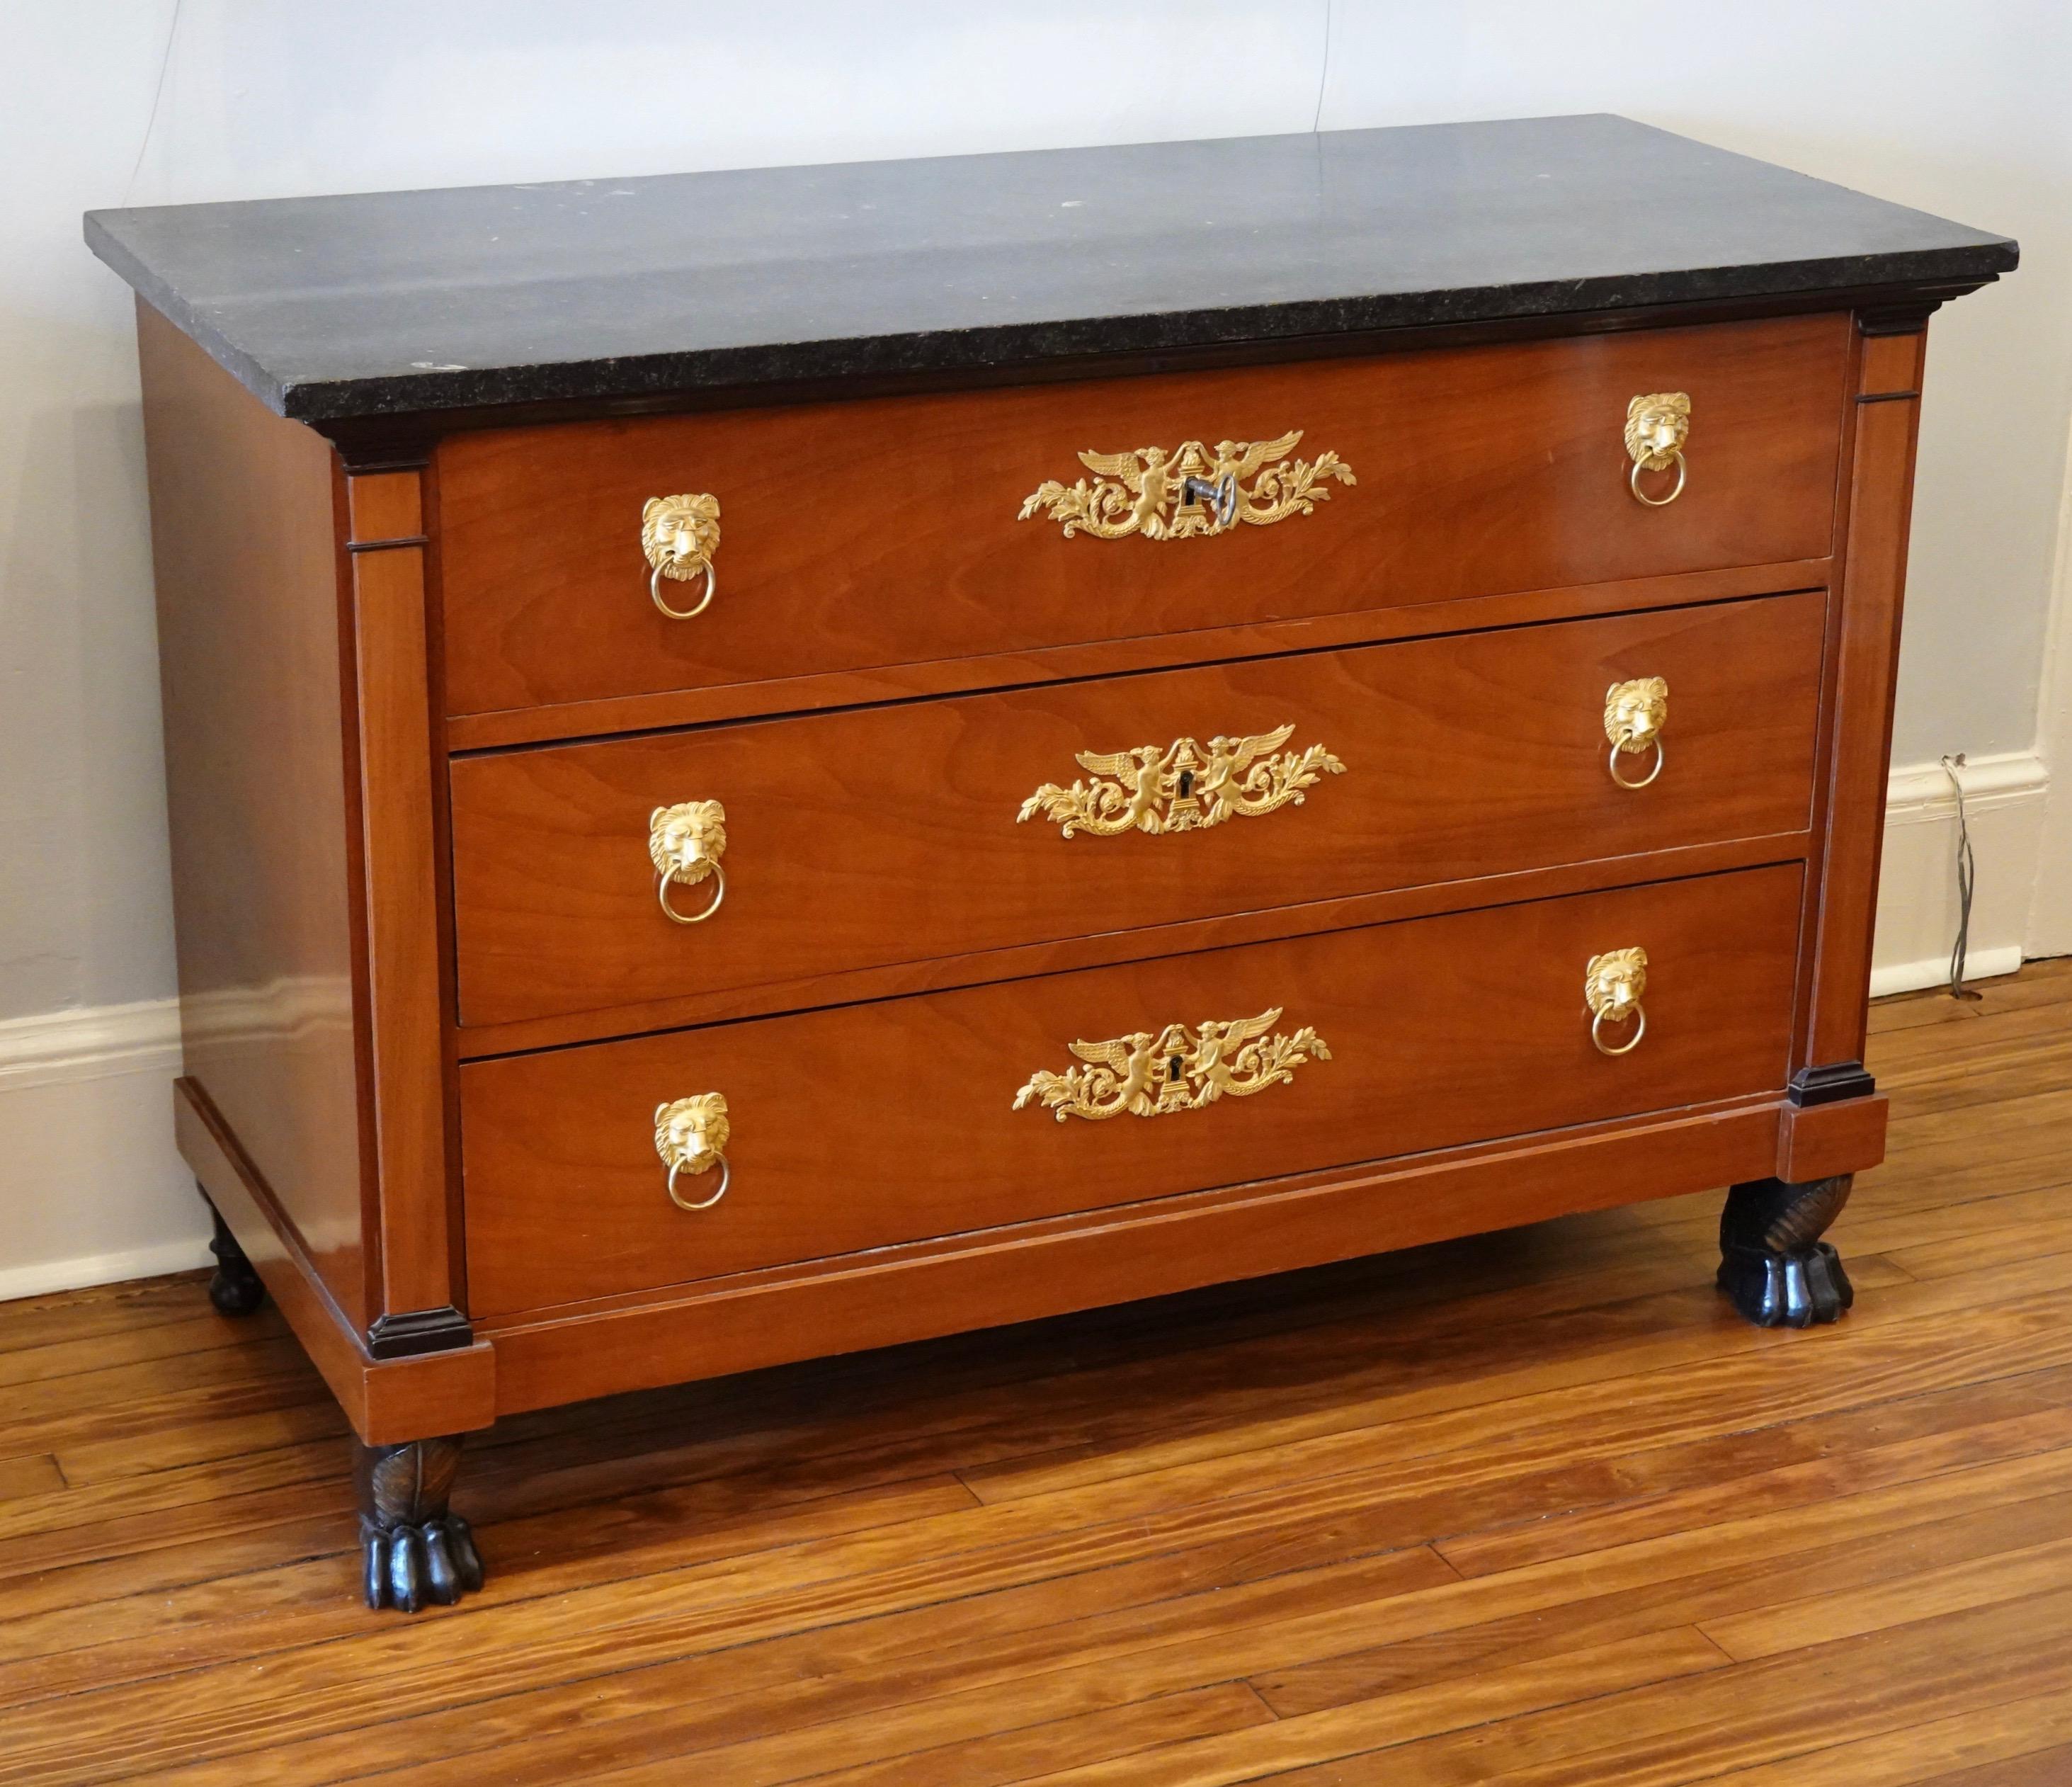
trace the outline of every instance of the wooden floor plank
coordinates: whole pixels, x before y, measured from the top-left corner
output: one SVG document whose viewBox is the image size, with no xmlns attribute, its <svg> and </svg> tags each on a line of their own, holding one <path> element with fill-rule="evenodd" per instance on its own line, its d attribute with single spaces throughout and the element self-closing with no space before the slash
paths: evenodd
<svg viewBox="0 0 2072 1787">
<path fill-rule="evenodd" d="M 1839 1743 L 1793 1757 L 1712 1777 L 1708 1787 L 2062 1787 L 2072 1778 L 2072 1694 L 2054 1694 L 2000 1702 L 1947 1719 L 1906 1725 L 1871 1738 Z"/>
<path fill-rule="evenodd" d="M 1671 1631 L 1430 1685 L 1296 1720 L 1268 1720 L 1180 1742 L 1145 1753 L 1083 1764 L 1062 1776 L 1046 1764 L 1038 1779 L 1141 1784 L 1247 1781 L 1317 1758 L 1398 1744 L 1642 1686 L 1699 1675 L 1727 1666 L 1725 1659 L 1696 1633 Z M 701 1752 L 697 1763 L 700 1781 L 713 1787 L 771 1787 L 802 1777 L 796 1758 L 744 1757 L 738 1768 L 723 1750 Z M 618 1787 L 660 1787 L 683 1780 L 684 1760 L 663 1757 L 599 1776 Z M 775 1741 L 796 1748 L 794 1737 Z"/>
<path fill-rule="evenodd" d="M 1887 1583 L 1820 1596 L 1803 1596 L 1745 1613 L 1704 1622 L 1699 1629 L 1737 1661 L 1766 1657 L 1892 1625 L 2038 1594 L 2072 1581 L 2072 1541 L 2061 1541 L 2004 1552 Z M 2072 1482 L 2072 1451 L 2059 1455 Z"/>
<path fill-rule="evenodd" d="M 1855 1252 L 1875 1251 L 1884 1259 L 1907 1255 L 1918 1265 L 1939 1246 L 2004 1230 L 2065 1220 L 2071 1200 L 2063 1186 L 2054 1186 L 1965 1200 L 1926 1208 L 1893 1208 L 1889 1201 L 1867 1198 L 1864 1208 L 1850 1208 L 1844 1213 Z"/>
<path fill-rule="evenodd" d="M 54 1456 L 47 1454 L 32 1454 L 0 1459 L 0 1504 L 64 1491 L 67 1484 Z"/>
<path fill-rule="evenodd" d="M 1995 1276 L 2012 1295 L 2001 1307 L 1980 1308 L 1979 1286 L 1959 1276 L 1929 1285 L 1890 1285 L 1849 1332 L 1850 1370 L 1844 1378 L 1828 1362 L 1836 1331 L 1786 1336 L 1746 1328 L 1708 1301 L 1703 1324 L 1684 1334 L 1640 1332 L 1622 1346 L 1567 1352 L 1453 1381 L 1442 1368 L 1408 1377 L 1409 1386 L 1324 1410 L 1233 1422 L 1092 1456 L 964 1474 L 976 1492 L 989 1502 L 1097 1490 L 1107 1505 L 1149 1508 L 1198 1494 L 1231 1493 L 1281 1464 L 1303 1476 L 1336 1475 L 1384 1460 L 1437 1457 L 1495 1441 L 1543 1436 L 1558 1446 L 1580 1443 L 1579 1423 L 1631 1446 L 1672 1425 L 1695 1433 L 1716 1423 L 1764 1424 L 1815 1406 L 1833 1408 L 2072 1361 L 2072 1256 L 2031 1259 Z"/>
<path fill-rule="evenodd" d="M 299 1362 L 284 1324 L 270 1308 L 262 1312 L 266 1324 L 253 1332 L 211 1311 L 185 1319 L 156 1321 L 146 1325 L 42 1345 L 26 1345 L 0 1349 L 0 1387 L 86 1377 L 124 1366 L 164 1360 L 190 1360 L 202 1353 L 236 1351 L 240 1357 L 230 1363 L 232 1377 L 249 1377 L 254 1344 L 268 1335 L 286 1345 Z M 84 1394 L 97 1398 L 108 1394 L 109 1380 L 103 1376 L 74 1386 Z"/>
<path fill-rule="evenodd" d="M 813 1787 L 1004 1787 L 1038 1772 L 1095 1762 L 1110 1762 L 1190 1739 L 1231 1731 L 1273 1719 L 1272 1712 L 1242 1684 L 1226 1683 L 1096 1712 L 812 1774 Z"/>
<path fill-rule="evenodd" d="M 477 1442 L 462 1489 L 495 1575 L 477 1600 L 410 1622 L 357 1610 L 343 1422 L 273 1314 L 238 1324 L 208 1310 L 197 1274 L 0 1305 L 0 1779 L 224 1787 L 382 1779 L 392 1787 L 548 1787 L 589 1781 L 987 1787 L 1041 1780 L 1182 1787 L 1246 1781 L 1538 1787 L 2067 1787 L 2072 1754 L 2072 961 L 1983 984 L 1977 1002 L 1914 995 L 1876 1011 L 1868 1062 L 1893 1100 L 1891 1151 L 1836 1227 L 1861 1293 L 1847 1322 L 1807 1335 L 1748 1329 L 1709 1287 L 1717 1195 L 1680 1198 L 1149 1303 L 522 1417 Z"/>
<path fill-rule="evenodd" d="M 489 1750 L 503 1787 L 581 1778 L 594 1732 L 616 1723 L 601 1740 L 691 1752 L 1008 1682 L 1026 1703 L 1030 1679 L 1083 1666 L 1087 1680 L 1052 1684 L 1061 1696 L 1098 1694 L 1115 1707 L 1186 1687 L 1242 1673 L 1227 1668 L 1204 1677 L 1181 1666 L 1124 1681 L 1109 1673 L 1108 1662 L 1188 1632 L 1202 1637 L 1270 1623 L 1277 1616 L 1396 1595 L 1457 1579 L 1434 1554 L 1423 1550 L 1347 1561 L 1328 1570 L 1260 1577 L 1249 1545 L 1211 1547 L 921 1606 L 882 1616 L 638 1665 L 604 1674 L 473 1701 L 461 1693 L 397 1728 L 397 1755 L 446 1758 L 421 1765 L 424 1778 L 479 1778 Z M 294 1781 L 326 1781 L 356 1772 L 367 1748 L 360 1731 L 270 1743 L 267 1760 Z M 166 1777 L 180 1787 L 222 1787 L 245 1780 L 249 1759 L 232 1754 Z"/>
<path fill-rule="evenodd" d="M 1027 1551 L 941 1563 L 925 1582 L 913 1568 L 870 1571 L 864 1558 L 899 1536 L 894 1528 L 825 1547 L 812 1563 L 775 1554 L 751 1596 L 723 1569 L 706 1579 L 721 1595 L 700 1608 L 695 1579 L 649 1579 L 610 1596 L 615 1624 L 600 1625 L 605 1593 L 576 1593 L 506 1608 L 496 1625 L 482 1612 L 278 1655 L 261 1671 L 228 1666 L 186 1678 L 187 1693 L 167 1707 L 158 1678 L 22 1706 L 8 1715 L 22 1757 L 69 1754 L 82 1731 L 111 1756 L 110 1779 L 120 1779 L 137 1743 L 169 1760 L 221 1756 L 410 1715 L 463 1692 L 486 1699 L 513 1695 L 542 1683 L 612 1674 L 698 1649 L 716 1653 L 730 1676 L 741 1643 L 861 1620 L 1013 1576 L 1030 1561 Z M 1070 1668 L 1112 1703 L 1256 1672 L 1272 1657 L 1309 1659 L 1430 1634 L 1750 1564 L 1765 1598 L 1799 1593 L 1788 1559 L 1844 1539 L 1951 1526 L 1989 1509 L 2000 1531 L 2020 1527 L 2019 1504 L 2041 1497 L 2062 1516 L 2062 1459 L 2019 1459 L 1783 1513 L 1755 1517 L 1473 1580 L 1447 1580 L 1383 1597 L 1340 1592 L 1327 1570 L 1279 1597 L 1210 1595 L 1186 1610 L 1179 1638 L 1163 1610 L 1124 1617 L 1108 1655 Z M 564 1779 L 562 1756 L 541 1772 L 516 1772 L 508 1748 L 499 1757 L 505 1781 Z M 852 1567 L 830 1582 L 828 1550 L 845 1551 Z M 1091 1621 L 1069 1635 L 1082 1649 L 1095 1642 Z M 1202 1602 L 1213 1603 L 1218 1620 L 1201 1633 Z M 968 1649 L 952 1663 L 968 1679 L 973 1659 Z M 1009 1674 L 1028 1674 L 1024 1657 L 1007 1664 Z M 780 1582 L 807 1579 L 787 1596 Z M 1914 1531 L 1914 1548 L 1934 1535 Z"/>
<path fill-rule="evenodd" d="M 2072 1537 L 2072 1490 L 1954 1509 L 1934 1520 L 1838 1538 L 1778 1558 L 1756 1546 L 1706 1569 L 1594 1575 L 1587 1567 L 1552 1582 L 1568 1592 L 1547 1595 L 1548 1575 L 1523 1571 L 1476 1580 L 1486 1592 L 1397 1611 L 1391 1622 L 1370 1621 L 1376 1641 L 1358 1648 L 1292 1644 L 1285 1654 L 1314 1648 L 1315 1660 L 1251 1676 L 1252 1684 L 1277 1712 L 1299 1714 L 1369 1694 L 1423 1676 L 1438 1657 L 1536 1655 L 1672 1624 L 1699 1626 L 1787 1601 L 1856 1591 Z"/>
<path fill-rule="evenodd" d="M 1112 1704 L 1217 1680 L 1307 1655 L 1366 1670 L 1359 1691 L 1323 1696 L 1325 1705 L 1462 1674 L 1462 1656 L 1525 1661 L 1761 1605 L 1832 1584 L 1838 1588 L 2072 1535 L 2072 1493 L 2009 1502 L 1988 1493 L 1971 1505 L 1938 1498 L 1926 1523 L 1846 1538 L 1778 1562 L 1774 1547 L 1758 1544 L 1721 1567 L 1690 1569 L 1704 1554 L 1672 1554 L 1628 1580 L 1585 1570 L 1468 1586 L 1459 1596 L 1421 1591 L 1444 1583 L 1411 1569 L 1415 1554 L 1221 1586 L 1243 1567 L 1241 1554 L 1167 1579 L 1168 1600 L 1146 1599 L 1153 1579 L 1116 1586 L 1128 1571 L 1095 1571 L 1043 1589 L 1010 1591 L 757 1644 L 459 1707 L 389 1728 L 400 1751 L 456 1756 L 453 1766 L 425 1765 L 419 1782 L 462 1782 L 484 1764 L 468 1751 L 495 1746 L 496 1774 L 506 1787 L 581 1777 L 598 1744 L 673 1753 L 1004 1682 L 1067 1696 L 1106 1694 Z M 269 1744 L 267 1761 L 294 1780 L 327 1780 L 365 1751 L 357 1733 L 329 1740 Z M 173 1776 L 184 1787 L 227 1787 L 249 1763 L 242 1756 Z M 1383 1662 L 1348 1653 L 1370 1637 L 1392 1645 Z"/>
<path fill-rule="evenodd" d="M 2050 1454 L 2072 1443 L 2072 1410 L 2062 1406 L 1920 1435 L 1906 1434 L 1907 1405 L 1879 1404 L 1856 1418 L 1873 1435 L 1888 1428 L 1897 1435 L 1888 1443 L 1844 1451 L 1844 1418 L 1821 1418 L 1765 1434 L 1776 1440 L 1796 1439 L 1815 1454 L 1803 1460 L 1635 1496 L 1533 1521 L 1440 1539 L 1437 1549 L 1464 1575 L 1486 1575 L 1705 1526 L 1716 1521 L 1808 1506 L 1840 1494 L 1929 1479 L 2000 1458 Z M 1737 1460 L 1753 1466 L 1764 1455 L 1757 1443 L 1736 1448 Z M 1984 1417 L 1996 1405 L 1983 1398 L 1973 1408 Z M 2063 1373 L 2053 1373 L 2055 1387 L 2064 1389 Z M 1940 1410 L 1944 1398 L 1923 1398 Z"/>
<path fill-rule="evenodd" d="M 1667 1686 L 1637 1690 L 1362 1756 L 1355 1768 L 1335 1760 L 1271 1776 L 1277 1787 L 1344 1787 L 1348 1782 L 1390 1782 L 1403 1787 L 1457 1787 L 1493 1781 L 1515 1787 L 1685 1787 L 2023 1697 L 2072 1693 L 2072 1658 L 2062 1648 L 2072 1611 L 2064 1595 L 1933 1624 L 1904 1627 L 1786 1657 L 1733 1666 Z M 1204 1768 L 1133 1779 L 1130 1787 L 1219 1787 L 1238 1778 L 1210 1755 Z M 1045 1787 L 1096 1787 L 1100 1777 L 1084 1770 L 1048 1777 Z M 1952 1639 L 1977 1646 L 1953 1653 L 1945 1648 Z"/>
<path fill-rule="evenodd" d="M 51 1430 L 75 1431 L 105 1413 L 141 1406 L 156 1410 L 175 1398 L 189 1399 L 218 1389 L 236 1390 L 277 1380 L 304 1389 L 314 1381 L 314 1371 L 297 1342 L 283 1336 L 257 1340 L 247 1347 L 218 1348 L 168 1357 L 150 1355 L 60 1375 L 32 1377 L 0 1386 L 0 1430 L 12 1434 L 40 1434 Z"/>
<path fill-rule="evenodd" d="M 2072 1780 L 2072 1744 L 2039 1752 L 1967 1768 L 1955 1773 L 1936 1777 L 1926 1787 L 2062 1787 Z"/>
<path fill-rule="evenodd" d="M 1850 1698 L 1832 1715 L 1836 1726 L 1871 1733 L 1908 1719 L 1916 1690 L 1927 1707 L 1960 1709 L 1968 1698 L 1992 1694 L 1992 1676 L 2072 1686 L 2072 1657 L 2034 1657 L 2025 1648 L 2072 1632 L 2072 1590 L 2021 1606 L 1990 1629 L 1975 1614 L 1957 1616 L 1983 1648 L 1962 1666 L 1937 1676 L 1936 1645 L 1916 1628 L 1823 1646 L 1818 1671 L 1794 1657 L 1691 1671 L 1679 1680 L 1568 1693 L 1546 1709 L 1491 1710 L 1490 1716 L 1433 1736 L 1398 1730 L 1385 1714 L 1395 1695 L 1230 1735 L 1183 1743 L 1136 1761 L 1133 1773 L 1102 1764 L 1035 1777 L 1049 1787 L 1221 1787 L 1262 1779 L 1320 1787 L 1324 1781 L 1384 1780 L 1407 1783 L 1501 1780 L 1509 1786 L 1669 1787 L 1719 1773 L 1719 1764 L 1814 1748 L 1819 1736 L 1806 1723 L 1808 1707 L 1839 1692 Z M 1470 1756 L 1485 1773 L 1462 1777 L 1457 1764 Z M 1573 1663 L 1558 1658 L 1548 1666 L 1558 1679 Z M 1346 1758 L 1363 1758 L 1367 1767 L 1350 1772 L 1338 1767 Z"/>
<path fill-rule="evenodd" d="M 199 1318 L 209 1307 L 204 1290 L 207 1274 L 190 1272 L 155 1278 L 104 1285 L 0 1303 L 0 1351 L 43 1348 L 113 1335 L 135 1334 L 158 1322 L 187 1323 Z M 277 1313 L 264 1312 L 253 1320 L 262 1336 L 286 1332 Z M 232 1343 L 241 1343 L 247 1333 L 242 1324 L 220 1317 Z"/>
<path fill-rule="evenodd" d="M 1868 1032 L 1873 1039 L 1896 1031 L 1948 1022 L 1971 1020 L 1984 1015 L 1978 1003 L 1952 999 L 1943 989 L 1889 997 L 1873 1006 Z"/>
<path fill-rule="evenodd" d="M 1283 1556 L 1295 1540 L 1288 1523 L 1359 1521 L 1367 1543 L 1408 1546 L 1434 1538 L 1449 1525 L 1528 1513 L 1552 1494 L 1601 1501 L 1626 1500 L 1644 1488 L 1710 1480 L 1737 1456 L 1700 1440 L 1684 1451 L 1664 1447 L 1611 1474 L 1572 1461 L 1608 1418 L 1624 1420 L 1649 1412 L 1638 1399 L 1583 1426 L 1569 1413 L 1536 1448 L 1519 1444 L 1525 1415 L 1507 1418 L 1478 1468 L 1456 1469 L 1442 1493 L 1433 1494 L 1424 1466 L 1397 1461 L 1321 1486 L 1288 1493 L 1166 1495 L 1182 1511 L 1175 1527 L 1184 1534 L 1200 1505 L 1219 1522 L 1275 1536 L 1273 1550 Z M 325 1596 L 323 1581 L 306 1572 L 277 1572 L 261 1581 L 240 1581 L 234 1594 L 208 1583 L 171 1598 L 155 1593 L 131 1608 L 78 1608 L 25 1629 L 23 1642 L 65 1649 L 51 1633 L 99 1629 L 136 1643 L 105 1648 L 108 1665 L 146 1674 L 211 1660 L 201 1648 L 212 1624 L 229 1655 L 250 1655 L 259 1645 L 249 1615 L 264 1609 L 277 1616 L 268 1633 L 276 1646 L 328 1635 L 327 1608 L 341 1630 L 352 1630 L 351 1615 Z M 2032 1383 L 2001 1397 L 1974 1392 L 1967 1403 L 1947 1399 L 1922 1417 L 1908 1410 L 1820 1433 L 1806 1423 L 1799 1441 L 1832 1453 L 1858 1432 L 1889 1438 L 1916 1423 L 2031 1411 L 1897 1457 L 1890 1444 L 1870 1454 L 1858 1479 L 1837 1460 L 1789 1480 L 1791 1500 L 1815 1500 L 1868 1481 L 1889 1481 L 2072 1440 L 2072 1412 L 2054 1405 L 2065 1380 L 2031 1373 Z M 1030 1531 L 1043 1547 L 1067 1518 L 1049 1505 L 1026 1516 L 1001 1510 L 994 1543 L 1009 1548 L 1005 1560 L 982 1559 L 973 1567 L 1026 1569 L 1014 1549 Z M 985 1536 L 974 1523 L 952 1516 L 915 1539 L 929 1554 L 953 1550 L 959 1539 L 983 1552 Z M 657 1524 L 669 1531 L 709 1525 L 716 1504 L 678 1497 L 663 1507 Z M 555 1579 L 500 1584 L 498 1592 L 542 1595 L 591 1573 L 588 1559 L 565 1560 Z M 0 1669 L 0 1702 L 50 1690 L 51 1671 Z M 759 1503 L 796 1490 L 779 1481 L 732 1479 L 707 1488 Z M 1113 1522 L 1083 1524 L 1074 1560 L 1104 1555 Z M 1075 1490 L 1063 1499 L 1087 1518 L 1104 1510 L 1106 1496 Z M 1880 1381 L 1868 1371 L 1856 1388 L 1868 1396 Z M 2025 1345 L 2008 1357 L 2025 1365 L 2035 1357 Z M 79 1657 L 68 1666 L 90 1672 L 96 1660 Z M 1145 1543 L 1141 1528 L 1126 1527 L 1131 1544 Z M 97 1678 L 82 1672 L 70 1685 L 88 1686 Z"/>
</svg>

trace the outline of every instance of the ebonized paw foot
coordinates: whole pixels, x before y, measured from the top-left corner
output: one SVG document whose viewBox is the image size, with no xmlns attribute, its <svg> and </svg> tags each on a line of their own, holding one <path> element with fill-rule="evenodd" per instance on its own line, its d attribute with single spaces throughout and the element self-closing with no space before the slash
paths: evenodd
<svg viewBox="0 0 2072 1787">
<path fill-rule="evenodd" d="M 1834 1247 L 1822 1241 L 1807 1254 L 1775 1254 L 1743 1260 L 1723 1259 L 1718 1280 L 1742 1316 L 1758 1326 L 1800 1328 L 1834 1321 L 1853 1303 L 1853 1290 Z"/>
<path fill-rule="evenodd" d="M 426 1605 L 450 1605 L 482 1585 L 484 1571 L 467 1521 L 451 1512 L 447 1502 L 459 1462 L 461 1439 L 450 1437 L 356 1449 L 356 1475 L 360 1490 L 364 1598 L 368 1607 L 415 1612 Z"/>
<path fill-rule="evenodd" d="M 208 1292 L 212 1304 L 220 1312 L 230 1316 L 249 1316 L 261 1307 L 266 1295 L 264 1284 L 220 1216 L 211 1208 L 215 1230 L 209 1246 L 218 1262 L 209 1283 Z"/>
<path fill-rule="evenodd" d="M 1836 1320 L 1854 1302 L 1854 1292 L 1835 1248 L 1819 1238 L 1845 1204 L 1852 1184 L 1850 1175 L 1794 1184 L 1773 1179 L 1735 1185 L 1730 1191 L 1720 1224 L 1721 1259 L 1717 1281 L 1744 1318 L 1759 1326 L 1802 1328 Z"/>
<path fill-rule="evenodd" d="M 372 1609 L 391 1608 L 413 1613 L 426 1605 L 451 1605 L 483 1584 L 483 1567 L 467 1521 L 450 1513 L 443 1518 L 384 1528 L 363 1515 L 361 1526 L 366 1604 Z"/>
</svg>

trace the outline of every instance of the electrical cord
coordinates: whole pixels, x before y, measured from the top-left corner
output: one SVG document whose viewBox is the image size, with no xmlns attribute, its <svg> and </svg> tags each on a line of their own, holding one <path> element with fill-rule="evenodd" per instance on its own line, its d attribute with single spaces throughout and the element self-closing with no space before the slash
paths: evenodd
<svg viewBox="0 0 2072 1787">
<path fill-rule="evenodd" d="M 1963 985 L 1975 879 L 1975 859 L 1969 836 L 1965 791 L 1959 771 L 1965 766 L 1965 755 L 1961 752 L 1942 756 L 1941 765 L 1955 789 L 1958 821 L 1955 863 L 1959 897 L 1959 920 L 1950 961 L 1949 990 L 1952 998 L 1975 1000 L 1981 996 Z"/>
</svg>

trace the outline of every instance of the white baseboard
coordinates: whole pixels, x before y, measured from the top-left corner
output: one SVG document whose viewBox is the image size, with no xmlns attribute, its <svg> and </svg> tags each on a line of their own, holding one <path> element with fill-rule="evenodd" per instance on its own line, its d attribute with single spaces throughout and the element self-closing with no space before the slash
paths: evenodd
<svg viewBox="0 0 2072 1787">
<path fill-rule="evenodd" d="M 168 998 L 130 1004 L 76 1009 L 0 1022 L 0 1092 L 103 1078 L 123 1073 L 169 1071 L 177 1076 L 180 1059 L 180 1029 L 178 1000 Z"/>
<path fill-rule="evenodd" d="M 1955 863 L 1959 812 L 1955 792 L 1939 763 L 1897 768 L 1890 778 L 1871 988 L 1875 997 L 1947 982 L 1959 911 Z M 1976 872 L 1967 962 L 1967 981 L 2012 973 L 2022 964 L 2049 780 L 2043 758 L 2033 751 L 1975 759 L 1960 770 Z"/>
<path fill-rule="evenodd" d="M 74 1011 L 0 1023 L 0 1301 L 177 1270 L 207 1263 L 208 1214 L 173 1144 L 171 1087 L 182 1060 L 177 1003 L 171 999 Z"/>
<path fill-rule="evenodd" d="M 76 1256 L 0 1269 L 0 1303 L 179 1272 L 212 1264 L 205 1227 L 202 1236 L 121 1252 Z"/>
<path fill-rule="evenodd" d="M 0 1301 L 206 1265 L 207 1213 L 172 1143 L 171 1084 L 181 1068 L 178 1002 L 162 1000 L 0 1022 Z M 1954 870 L 1956 801 L 1939 766 L 1904 767 L 1892 776 L 1872 986 L 1875 995 L 1938 985 L 1946 978 L 1958 911 Z M 2049 784 L 2042 758 L 2032 751 L 1976 760 L 1963 772 L 1977 872 L 1968 971 L 1973 979 L 2011 973 L 2021 966 Z M 316 994 L 290 999 L 276 990 L 261 1003 L 269 1014 L 301 1014 Z"/>
<path fill-rule="evenodd" d="M 1947 985 L 1951 963 L 1947 956 L 1889 963 L 1874 963 L 1870 985 L 1870 995 L 1874 998 Z M 1967 985 L 2016 973 L 2025 960 L 2021 945 L 2013 944 L 1983 950 L 1974 948 L 1967 950 L 1964 979 Z"/>
</svg>

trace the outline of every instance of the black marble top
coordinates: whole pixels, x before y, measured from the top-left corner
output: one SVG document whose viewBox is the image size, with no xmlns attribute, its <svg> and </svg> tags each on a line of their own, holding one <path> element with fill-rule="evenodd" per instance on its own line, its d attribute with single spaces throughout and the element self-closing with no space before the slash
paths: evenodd
<svg viewBox="0 0 2072 1787">
<path fill-rule="evenodd" d="M 2012 241 L 1618 117 L 1603 115 L 602 180 L 95 212 L 85 219 L 92 249 L 278 412 L 314 422 L 539 401 L 619 399 L 691 389 L 876 374 L 965 373 L 1070 356 L 1869 286 L 1979 282 L 2016 266 Z"/>
</svg>

